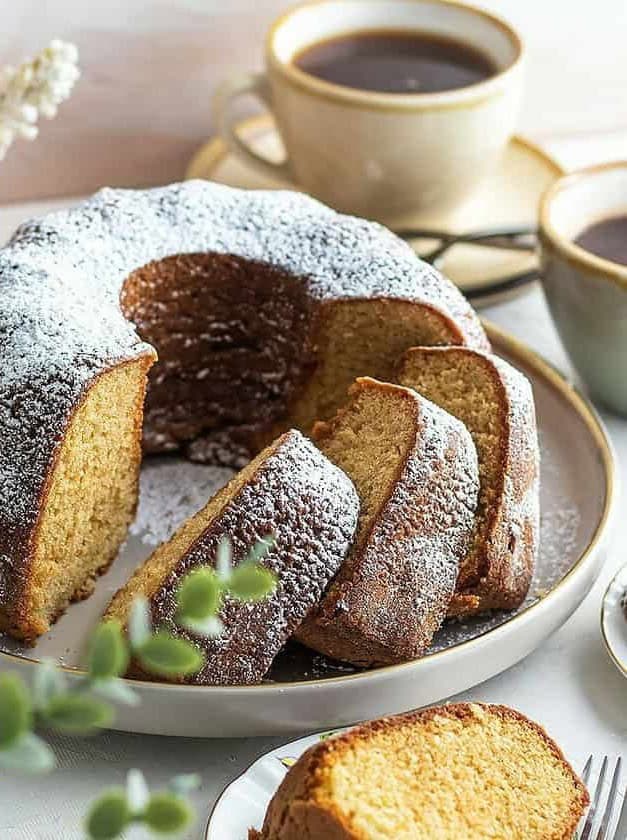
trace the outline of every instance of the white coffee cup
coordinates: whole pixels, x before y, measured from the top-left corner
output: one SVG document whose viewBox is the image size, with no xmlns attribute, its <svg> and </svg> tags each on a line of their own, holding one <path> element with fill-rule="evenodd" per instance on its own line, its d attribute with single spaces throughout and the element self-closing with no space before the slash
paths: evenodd
<svg viewBox="0 0 627 840">
<path fill-rule="evenodd" d="M 449 211 L 468 198 L 497 161 L 514 130 L 520 104 L 523 80 L 523 44 L 513 28 L 489 12 L 450 0 L 319 0 L 289 10 L 273 24 L 266 39 L 266 72 L 232 78 L 219 89 L 216 99 L 216 115 L 221 136 L 235 153 L 263 174 L 289 181 L 339 210 L 395 224 L 411 216 Z M 451 37 L 477 48 L 493 61 L 497 73 L 471 86 L 437 93 L 394 94 L 355 89 L 321 80 L 296 67 L 292 59 L 307 46 L 335 36 L 376 29 L 414 31 Z M 265 102 L 275 119 L 288 155 L 283 163 L 276 164 L 254 152 L 236 133 L 232 100 L 251 92 Z"/>
<path fill-rule="evenodd" d="M 576 243 L 576 239 L 586 228 L 602 220 L 624 215 L 627 204 L 627 160 L 593 166 L 565 176 L 548 188 L 541 201 L 539 232 L 543 285 L 551 313 L 561 338 L 573 362 L 595 398 L 627 418 L 627 266 L 591 253 Z"/>
</svg>

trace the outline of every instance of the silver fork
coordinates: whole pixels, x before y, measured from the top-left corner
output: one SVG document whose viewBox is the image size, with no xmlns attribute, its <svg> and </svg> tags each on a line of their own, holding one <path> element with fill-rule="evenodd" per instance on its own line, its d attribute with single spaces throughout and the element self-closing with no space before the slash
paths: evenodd
<svg viewBox="0 0 627 840">
<path fill-rule="evenodd" d="M 627 836 L 625 827 L 620 828 L 624 818 L 627 819 L 627 791 L 620 804 L 618 795 L 619 791 L 622 761 L 620 757 L 616 761 L 603 811 L 604 792 L 603 790 L 609 761 L 606 755 L 602 761 L 600 769 L 592 797 L 592 801 L 584 821 L 577 835 L 578 840 L 624 840 Z M 587 787 L 591 776 L 593 764 L 592 754 L 586 762 L 582 774 L 582 780 Z M 620 806 L 620 814 L 612 834 L 608 833 L 614 817 L 617 811 L 617 806 Z"/>
</svg>

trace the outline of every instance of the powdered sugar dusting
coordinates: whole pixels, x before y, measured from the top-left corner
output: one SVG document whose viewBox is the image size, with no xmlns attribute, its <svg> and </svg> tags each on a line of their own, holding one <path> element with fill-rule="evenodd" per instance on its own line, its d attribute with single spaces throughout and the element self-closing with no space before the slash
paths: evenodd
<svg viewBox="0 0 627 840">
<path fill-rule="evenodd" d="M 540 423 L 541 478 L 540 483 L 542 498 L 538 558 L 528 594 L 519 609 L 512 611 L 498 611 L 488 616 L 448 622 L 437 635 L 431 650 L 436 652 L 464 642 L 495 628 L 547 595 L 572 567 L 582 539 L 581 532 L 583 524 L 581 512 L 564 482 L 565 453 L 555 440 L 543 433 Z"/>
<path fill-rule="evenodd" d="M 353 390 L 350 407 L 329 424 L 328 440 L 341 439 L 352 422 L 359 423 L 363 407 L 384 397 L 396 405 L 399 422 L 410 416 L 414 431 L 411 439 L 404 433 L 389 443 L 389 453 L 398 458 L 397 477 L 387 490 L 389 497 L 376 521 L 369 523 L 365 541 L 357 539 L 355 548 L 315 615 L 296 634 L 318 650 L 360 664 L 378 664 L 416 657 L 427 647 L 445 615 L 455 584 L 460 560 L 466 552 L 472 531 L 479 487 L 476 449 L 466 428 L 460 422 L 412 390 L 363 378 Z M 327 433 L 321 434 L 320 444 L 324 452 Z M 368 494 L 361 502 L 369 504 Z"/>
<path fill-rule="evenodd" d="M 269 533 L 274 535 L 273 546 L 261 562 L 275 573 L 278 584 L 274 593 L 262 601 L 245 603 L 227 597 L 219 614 L 225 628 L 219 638 L 209 639 L 185 634 L 205 650 L 206 662 L 201 671 L 188 680 L 200 684 L 248 684 L 261 681 L 277 653 L 311 609 L 320 599 L 324 590 L 343 562 L 354 535 L 360 504 L 353 485 L 343 472 L 329 462 L 312 443 L 293 429 L 253 462 L 252 473 L 182 558 L 152 599 L 153 615 L 157 623 L 165 622 L 172 633 L 184 633 L 174 620 L 176 609 L 175 594 L 180 577 L 199 565 L 214 564 L 220 540 L 226 535 L 231 539 L 234 563 L 240 563 L 254 544 Z"/>
<path fill-rule="evenodd" d="M 376 224 L 339 215 L 302 194 L 276 191 L 242 191 L 201 181 L 192 181 L 146 191 L 104 189 L 78 207 L 24 223 L 0 254 L 0 495 L 0 554 L 21 565 L 38 511 L 40 493 L 57 445 L 62 438 L 73 408 L 94 378 L 116 362 L 152 352 L 121 313 L 119 298 L 124 283 L 133 270 L 172 255 L 210 252 L 229 254 L 279 267 L 288 273 L 308 278 L 309 294 L 315 299 L 380 295 L 424 301 L 462 325 L 470 342 L 485 342 L 479 323 L 462 296 L 432 268 L 418 260 L 410 247 Z M 20 569 L 5 562 L 0 566 L 0 598 L 8 600 L 8 582 L 18 589 Z"/>
<path fill-rule="evenodd" d="M 130 529 L 130 534 L 139 538 L 144 544 L 155 547 L 168 539 L 183 522 L 200 510 L 215 493 L 225 485 L 235 472 L 227 468 L 202 465 L 171 458 L 149 458 L 142 468 L 138 509 L 136 518 Z"/>
</svg>

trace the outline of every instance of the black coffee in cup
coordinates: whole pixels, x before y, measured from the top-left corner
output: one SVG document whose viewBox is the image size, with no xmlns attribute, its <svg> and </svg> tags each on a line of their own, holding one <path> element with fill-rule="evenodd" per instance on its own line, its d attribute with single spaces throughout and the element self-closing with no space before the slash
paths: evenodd
<svg viewBox="0 0 627 840">
<path fill-rule="evenodd" d="M 294 57 L 293 62 L 299 69 L 322 80 L 339 85 L 370 91 L 397 94 L 433 93 L 467 87 L 496 74 L 497 68 L 489 56 L 464 41 L 419 31 L 397 30 L 377 30 L 356 32 L 315 43 L 302 50 Z"/>
<path fill-rule="evenodd" d="M 627 265 L 627 215 L 621 215 L 602 220 L 587 227 L 575 238 L 575 243 L 589 252 L 604 259 L 621 264 Z"/>
</svg>

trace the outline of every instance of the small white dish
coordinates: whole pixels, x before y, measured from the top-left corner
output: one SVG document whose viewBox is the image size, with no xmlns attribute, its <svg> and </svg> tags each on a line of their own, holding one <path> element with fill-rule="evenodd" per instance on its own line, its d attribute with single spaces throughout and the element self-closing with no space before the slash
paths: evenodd
<svg viewBox="0 0 627 840">
<path fill-rule="evenodd" d="M 624 610 L 623 603 L 627 589 L 627 564 L 618 571 L 610 583 L 603 599 L 601 611 L 601 626 L 602 636 L 609 655 L 618 670 L 627 678 L 627 616 Z"/>
<path fill-rule="evenodd" d="M 237 778 L 227 786 L 217 800 L 211 813 L 206 827 L 205 840 L 246 840 L 250 828 L 261 829 L 268 804 L 289 769 L 308 748 L 322 740 L 351 728 L 347 727 L 306 736 L 281 746 L 267 753 L 258 759 Z"/>
</svg>

